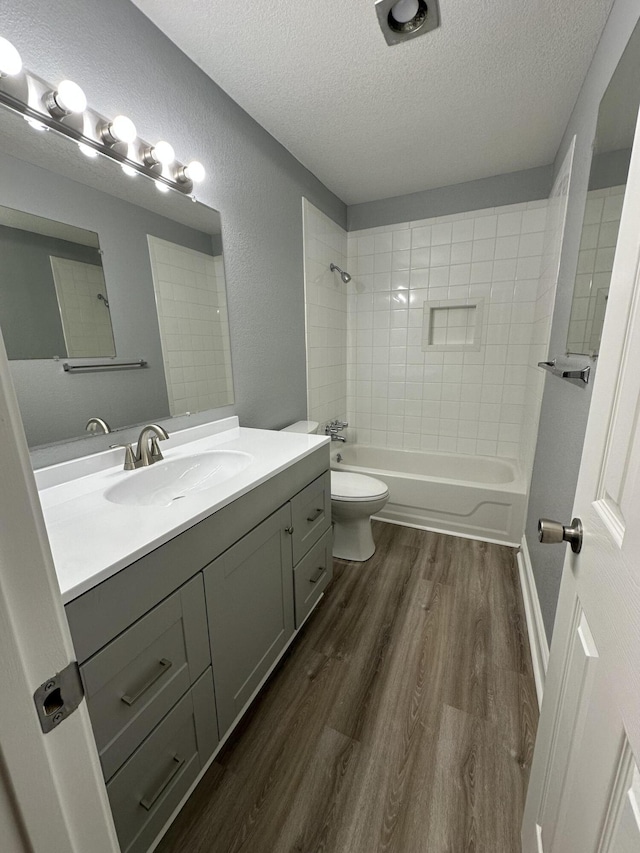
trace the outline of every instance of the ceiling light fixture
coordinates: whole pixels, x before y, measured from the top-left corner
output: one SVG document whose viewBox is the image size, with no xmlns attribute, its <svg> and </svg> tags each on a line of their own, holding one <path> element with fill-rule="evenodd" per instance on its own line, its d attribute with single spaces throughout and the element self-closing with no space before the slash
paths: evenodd
<svg viewBox="0 0 640 853">
<path fill-rule="evenodd" d="M 386 41 L 390 45 L 395 45 L 436 29 L 440 24 L 440 17 L 438 0 L 376 0 L 376 10 L 380 26 Z"/>
<path fill-rule="evenodd" d="M 18 51 L 7 39 L 0 37 L 0 77 L 15 76 L 21 72 L 22 68 L 22 60 Z"/>
<path fill-rule="evenodd" d="M 137 137 L 137 130 L 132 120 L 123 115 L 118 115 L 111 121 L 103 124 L 100 130 L 100 134 L 105 145 L 112 146 L 119 143 L 132 144 Z"/>
<path fill-rule="evenodd" d="M 81 87 L 75 83 L 69 80 L 63 80 L 59 85 L 57 89 L 49 92 L 45 95 L 44 100 L 45 105 L 50 113 L 55 117 L 60 118 L 73 114 L 79 114 L 84 112 L 87 107 L 87 99 Z"/>
</svg>

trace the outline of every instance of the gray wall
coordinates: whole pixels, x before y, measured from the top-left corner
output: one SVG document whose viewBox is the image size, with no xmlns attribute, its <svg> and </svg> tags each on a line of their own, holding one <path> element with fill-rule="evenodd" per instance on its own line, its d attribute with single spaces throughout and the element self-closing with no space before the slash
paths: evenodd
<svg viewBox="0 0 640 853">
<path fill-rule="evenodd" d="M 588 190 L 594 190 L 626 184 L 631 156 L 631 149 L 622 149 L 594 156 L 590 172 Z"/>
<path fill-rule="evenodd" d="M 234 409 L 245 426 L 273 427 L 306 416 L 306 390 L 301 199 L 302 195 L 345 228 L 347 207 L 203 73 L 127 0 L 60 0 L 53 8 L 36 0 L 0 5 L 0 32 L 17 46 L 28 69 L 51 81 L 69 77 L 82 85 L 92 107 L 105 115 L 127 114 L 133 118 L 141 136 L 148 140 L 168 138 L 182 159 L 199 158 L 208 170 L 208 178 L 198 191 L 199 198 L 222 214 L 236 400 Z"/>
<path fill-rule="evenodd" d="M 9 359 L 50 358 L 56 355 L 63 356 L 67 353 L 51 264 L 51 256 L 64 258 L 101 266 L 101 258 L 96 248 L 7 226 L 0 225 L 0 323 Z"/>
<path fill-rule="evenodd" d="M 30 446 L 62 440 L 82 433 L 88 417 L 98 414 L 114 427 L 168 416 L 169 411 L 147 236 L 149 234 L 211 254 L 211 236 L 56 174 L 0 153 L 0 181 L 3 205 L 94 231 L 99 235 L 117 357 L 144 358 L 150 364 L 146 369 L 72 375 L 63 371 L 60 364 L 51 360 L 20 360 L 11 362 L 11 369 Z M 4 331 L 4 314 L 0 321 Z"/>
<path fill-rule="evenodd" d="M 553 182 L 553 167 L 551 165 L 492 177 L 381 200 L 348 206 L 347 219 L 349 231 L 441 216 L 547 198 Z"/>
<path fill-rule="evenodd" d="M 555 377 L 546 375 L 526 527 L 526 538 L 531 557 L 547 635 L 551 637 L 565 552 L 565 548 L 542 546 L 537 542 L 537 521 L 539 517 L 550 517 L 566 523 L 570 520 L 593 384 L 580 388 Z M 556 170 L 560 166 L 575 134 L 576 143 L 562 255 L 549 352 L 550 357 L 565 352 L 573 289 L 591 161 L 591 147 L 596 128 L 599 103 L 638 20 L 640 12 L 637 0 L 615 0 L 614 4 L 578 99 L 570 119 L 556 159 Z"/>
</svg>

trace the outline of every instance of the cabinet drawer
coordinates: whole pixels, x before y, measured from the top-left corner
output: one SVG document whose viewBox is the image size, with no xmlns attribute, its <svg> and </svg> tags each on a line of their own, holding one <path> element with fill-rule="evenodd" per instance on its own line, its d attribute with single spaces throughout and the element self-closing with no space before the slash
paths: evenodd
<svg viewBox="0 0 640 853">
<path fill-rule="evenodd" d="M 327 586 L 333 575 L 332 542 L 332 530 L 329 529 L 294 569 L 295 617 L 296 628 L 299 628 Z"/>
<path fill-rule="evenodd" d="M 90 716 L 105 779 L 109 779 L 210 663 L 210 657 L 202 575 L 199 574 L 170 597 L 157 606 L 81 666 L 81 670 Z"/>
<path fill-rule="evenodd" d="M 149 846 L 198 775 L 210 754 L 215 738 L 211 735 L 215 716 L 209 718 L 209 712 L 213 710 L 208 701 L 202 701 L 203 694 L 213 698 L 212 676 L 209 668 L 190 692 L 185 695 L 108 783 L 107 790 L 122 853 L 143 853 Z"/>
<path fill-rule="evenodd" d="M 294 566 L 308 552 L 311 547 L 330 526 L 331 522 L 331 491 L 330 472 L 326 472 L 291 499 L 293 533 L 292 540 Z"/>
</svg>

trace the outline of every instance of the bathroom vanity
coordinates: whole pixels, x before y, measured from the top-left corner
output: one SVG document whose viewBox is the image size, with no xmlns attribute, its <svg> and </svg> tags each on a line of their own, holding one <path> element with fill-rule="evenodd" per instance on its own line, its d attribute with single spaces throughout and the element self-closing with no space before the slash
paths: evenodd
<svg viewBox="0 0 640 853">
<path fill-rule="evenodd" d="M 209 764 L 219 745 L 234 727 L 321 596 L 332 576 L 329 441 L 322 437 L 239 428 L 235 418 L 176 434 L 162 445 L 166 460 L 133 472 L 121 471 L 121 450 L 37 471 L 42 503 L 104 776 L 123 853 L 146 851 Z M 210 458 L 215 454 L 245 454 L 241 469 L 229 475 L 223 467 L 211 474 Z M 177 482 L 171 487 L 172 470 L 178 471 Z"/>
</svg>

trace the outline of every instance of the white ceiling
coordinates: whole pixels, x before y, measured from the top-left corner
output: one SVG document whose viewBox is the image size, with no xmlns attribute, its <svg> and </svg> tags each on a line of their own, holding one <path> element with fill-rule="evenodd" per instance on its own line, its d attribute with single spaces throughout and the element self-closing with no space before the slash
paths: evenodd
<svg viewBox="0 0 640 853">
<path fill-rule="evenodd" d="M 395 47 L 388 47 L 379 28 L 373 0 L 189 0 L 133 0 L 138 7 L 235 100 L 323 182 L 348 204 L 390 197 L 547 164 L 553 160 L 613 0 L 440 0 L 442 28 Z"/>
</svg>

